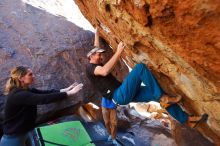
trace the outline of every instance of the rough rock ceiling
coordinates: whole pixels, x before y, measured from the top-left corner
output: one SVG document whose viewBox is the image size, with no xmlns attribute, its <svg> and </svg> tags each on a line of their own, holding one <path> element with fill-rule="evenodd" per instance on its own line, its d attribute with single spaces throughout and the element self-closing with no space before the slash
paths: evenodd
<svg viewBox="0 0 220 146">
<path fill-rule="evenodd" d="M 206 125 L 200 126 L 199 130 L 216 144 L 220 144 L 220 68 L 220 4 L 218 0 L 183 0 L 185 1 L 169 0 L 160 1 L 154 0 L 75 0 L 81 11 L 93 26 L 97 26 L 101 28 L 101 36 L 115 49 L 119 41 L 124 41 L 127 45 L 123 58 L 131 67 L 138 62 L 142 62 L 153 66 L 153 70 L 164 90 L 171 95 L 180 94 L 184 97 L 184 107 L 189 113 L 196 114 L 209 113 L 209 119 Z"/>
</svg>

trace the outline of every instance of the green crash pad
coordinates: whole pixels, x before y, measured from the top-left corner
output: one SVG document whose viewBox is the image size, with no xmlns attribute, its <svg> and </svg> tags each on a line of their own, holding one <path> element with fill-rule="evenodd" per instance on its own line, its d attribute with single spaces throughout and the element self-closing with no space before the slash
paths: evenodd
<svg viewBox="0 0 220 146">
<path fill-rule="evenodd" d="M 40 140 L 40 145 L 43 146 L 57 146 L 55 145 L 64 146 L 95 146 L 94 144 L 90 143 L 92 141 L 90 137 L 84 127 L 81 123 L 80 121 L 72 121 L 70 122 L 65 122 L 57 124 L 47 126 L 39 127 L 34 130 L 36 130 L 38 135 L 38 139 Z"/>
</svg>

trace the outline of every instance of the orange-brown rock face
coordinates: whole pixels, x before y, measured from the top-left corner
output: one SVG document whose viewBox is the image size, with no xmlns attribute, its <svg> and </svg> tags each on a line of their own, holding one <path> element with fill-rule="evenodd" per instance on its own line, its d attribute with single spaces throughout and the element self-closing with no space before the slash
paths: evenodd
<svg viewBox="0 0 220 146">
<path fill-rule="evenodd" d="M 220 57 L 220 5 L 219 0 L 186 0 L 182 1 L 168 0 L 161 1 L 153 0 L 129 0 L 125 1 L 121 0 L 75 0 L 84 15 L 94 26 L 97 25 L 101 28 L 101 36 L 115 49 L 119 41 L 123 41 L 128 44 L 123 56 L 124 60 L 132 67 L 136 63 L 140 62 L 153 65 L 152 69 L 164 90 L 171 95 L 180 94 L 184 97 L 184 108 L 192 114 L 196 114 L 209 113 L 209 119 L 206 125 L 201 125 L 198 130 L 211 140 L 216 144 L 220 146 Z"/>
</svg>

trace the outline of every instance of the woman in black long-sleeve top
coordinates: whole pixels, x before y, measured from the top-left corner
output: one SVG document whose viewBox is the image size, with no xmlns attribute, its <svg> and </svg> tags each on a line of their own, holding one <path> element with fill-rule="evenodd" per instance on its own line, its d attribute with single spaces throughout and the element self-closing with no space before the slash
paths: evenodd
<svg viewBox="0 0 220 146">
<path fill-rule="evenodd" d="M 3 125 L 3 132 L 4 134 L 0 142 L 0 146 L 27 146 L 31 145 L 30 139 L 28 137 L 28 132 L 35 128 L 35 122 L 37 114 L 37 105 L 45 104 L 61 100 L 66 98 L 77 93 L 82 88 L 82 84 L 75 83 L 67 88 L 59 90 L 53 90 L 45 91 L 34 89 L 30 89 L 29 86 L 34 82 L 34 76 L 31 70 L 22 66 L 14 68 L 11 72 L 10 77 L 6 83 L 5 92 L 7 96 L 5 107 L 5 113 Z"/>
</svg>

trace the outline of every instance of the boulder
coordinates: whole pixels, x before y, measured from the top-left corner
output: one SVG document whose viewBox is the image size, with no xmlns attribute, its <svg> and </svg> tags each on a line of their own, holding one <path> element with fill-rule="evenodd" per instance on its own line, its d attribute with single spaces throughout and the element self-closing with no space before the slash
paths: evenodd
<svg viewBox="0 0 220 146">
<path fill-rule="evenodd" d="M 207 124 L 201 125 L 197 128 L 200 132 L 217 145 L 220 145 L 220 75 L 220 35 L 220 4 L 218 0 L 209 0 L 205 1 L 195 0 L 173 1 L 172 0 L 160 1 L 128 0 L 130 1 L 114 0 L 75 0 L 84 16 L 90 21 L 92 25 L 100 27 L 101 31 L 101 35 L 112 47 L 114 51 L 118 43 L 123 40 L 127 45 L 122 57 L 131 68 L 137 63 L 141 62 L 151 66 L 152 70 L 165 92 L 171 95 L 182 95 L 184 102 L 183 108 L 191 114 L 200 115 L 206 112 L 209 116 Z"/>
<path fill-rule="evenodd" d="M 86 55 L 89 50 L 93 48 L 94 36 L 93 32 L 83 29 L 67 19 L 75 14 L 71 13 L 63 13 L 68 1 L 71 5 L 75 4 L 70 0 L 65 2 L 56 0 L 52 2 L 34 1 L 1 0 L 0 5 L 0 71 L 0 118 L 2 122 L 4 103 L 6 98 L 3 94 L 4 86 L 9 76 L 10 71 L 13 67 L 21 65 L 27 66 L 31 68 L 35 75 L 35 80 L 34 87 L 41 89 L 58 89 L 66 87 L 70 85 L 74 82 L 82 82 L 84 85 L 83 89 L 75 96 L 63 101 L 46 105 L 38 106 L 39 121 L 45 121 L 55 116 L 66 114 L 70 114 L 75 112 L 75 108 L 79 107 L 82 103 L 86 103 L 90 101 L 97 103 L 99 103 L 99 93 L 96 91 L 87 78 L 85 72 L 85 66 L 88 62 Z M 117 68 L 122 72 L 126 73 L 127 69 L 126 65 L 122 61 Z M 112 53 L 111 48 L 104 44 L 104 46 L 107 50 L 109 57 Z M 73 20 L 77 22 L 84 18 L 80 18 Z M 46 6 L 51 6 L 51 9 L 46 9 Z M 124 73 L 118 75 L 120 79 Z M 54 10 L 53 14 L 50 10 Z"/>
</svg>

